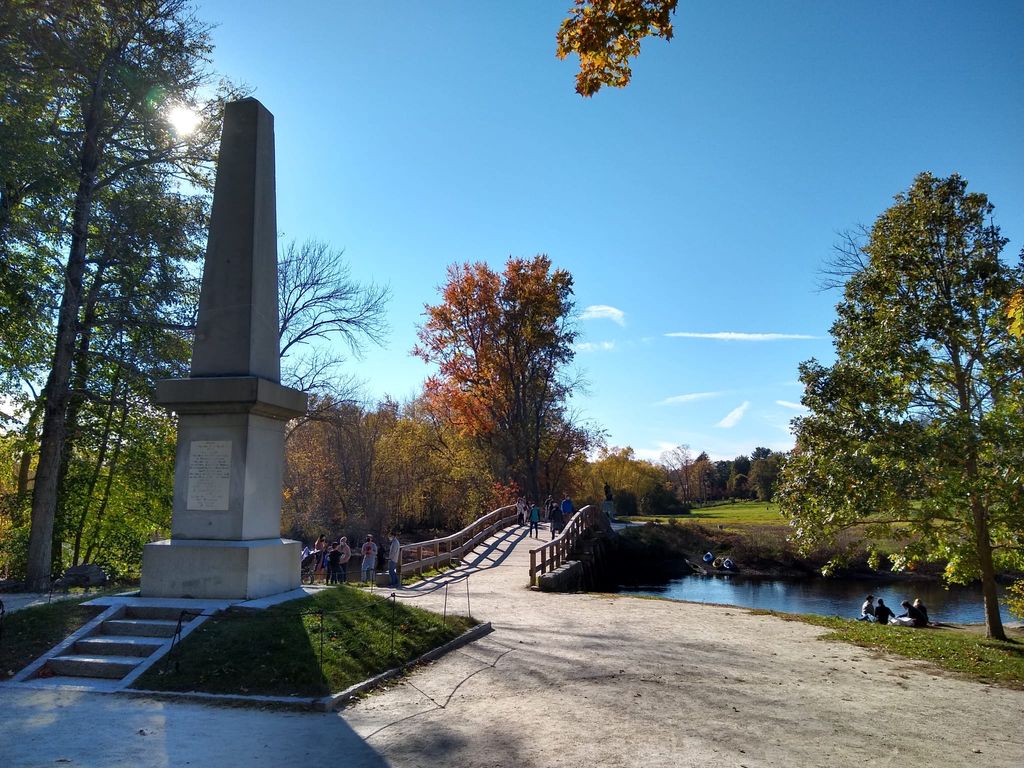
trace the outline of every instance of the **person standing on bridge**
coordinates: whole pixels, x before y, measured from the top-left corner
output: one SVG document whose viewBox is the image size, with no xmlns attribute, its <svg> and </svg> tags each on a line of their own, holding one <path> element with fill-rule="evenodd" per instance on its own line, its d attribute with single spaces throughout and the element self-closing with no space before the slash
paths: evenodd
<svg viewBox="0 0 1024 768">
<path fill-rule="evenodd" d="M 540 507 L 535 501 L 531 506 L 529 514 L 529 523 L 530 527 L 529 531 L 529 535 L 539 538 Z"/>
<path fill-rule="evenodd" d="M 563 525 L 570 520 L 575 512 L 574 506 L 570 496 L 566 494 L 561 503 L 560 507 L 563 519 Z"/>
<path fill-rule="evenodd" d="M 564 517 L 561 508 L 557 505 L 553 505 L 548 515 L 549 525 L 550 523 L 551 539 L 552 539 L 561 531 L 564 525 Z"/>
<path fill-rule="evenodd" d="M 517 500 L 516 504 L 517 514 L 517 522 L 520 526 L 528 523 L 528 507 L 524 497 L 520 496 Z"/>
</svg>

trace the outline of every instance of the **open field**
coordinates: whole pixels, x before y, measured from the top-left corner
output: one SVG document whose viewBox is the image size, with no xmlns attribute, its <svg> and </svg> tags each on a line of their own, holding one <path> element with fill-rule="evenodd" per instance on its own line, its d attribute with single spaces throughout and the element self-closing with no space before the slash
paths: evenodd
<svg viewBox="0 0 1024 768">
<path fill-rule="evenodd" d="M 616 518 L 623 522 L 668 522 L 672 520 L 698 522 L 704 524 L 731 525 L 785 525 L 787 521 L 781 516 L 777 504 L 750 501 L 746 502 L 729 503 L 706 507 L 694 508 L 689 514 L 670 516 L 621 516 Z"/>
</svg>

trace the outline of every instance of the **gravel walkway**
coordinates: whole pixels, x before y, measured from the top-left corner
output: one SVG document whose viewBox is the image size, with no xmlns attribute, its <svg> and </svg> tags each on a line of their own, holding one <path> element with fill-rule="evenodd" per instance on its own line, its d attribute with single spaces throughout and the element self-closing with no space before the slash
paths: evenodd
<svg viewBox="0 0 1024 768">
<path fill-rule="evenodd" d="M 302 714 L 160 702 L 109 695 L 17 690 L 0 685 L 0 765 L 274 765 L 539 767 L 594 766 L 974 766 L 1020 768 L 1024 763 L 1024 693 L 952 678 L 927 665 L 816 639 L 823 630 L 735 609 L 603 595 L 556 595 L 526 589 L 530 541 L 521 527 L 496 536 L 469 564 L 472 614 L 492 622 L 495 632 L 334 714 Z M 441 610 L 445 590 L 402 589 L 402 597 Z M 455 583 L 448 589 L 448 610 L 465 611 L 465 583 Z"/>
</svg>

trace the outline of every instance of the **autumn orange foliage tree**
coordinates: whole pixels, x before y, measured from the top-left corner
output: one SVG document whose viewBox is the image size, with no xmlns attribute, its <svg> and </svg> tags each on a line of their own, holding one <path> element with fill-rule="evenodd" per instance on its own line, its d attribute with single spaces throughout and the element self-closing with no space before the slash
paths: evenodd
<svg viewBox="0 0 1024 768">
<path fill-rule="evenodd" d="M 572 431 L 565 403 L 575 384 L 567 370 L 574 357 L 573 343 L 577 335 L 572 318 L 573 279 L 567 271 L 553 268 L 549 257 L 540 254 L 532 259 L 512 258 L 501 275 L 483 263 L 452 265 L 438 305 L 426 306 L 426 320 L 418 332 L 420 342 L 412 352 L 438 369 L 425 383 L 425 399 L 432 411 L 460 434 L 474 439 L 491 457 L 493 474 L 500 481 L 510 481 L 535 499 L 545 492 L 557 491 L 543 471 L 554 451 L 579 450 L 579 440 L 565 441 L 566 430 Z"/>
<path fill-rule="evenodd" d="M 288 437 L 284 478 L 283 529 L 287 535 L 308 542 L 323 534 L 333 539 L 341 535 L 360 536 L 368 532 L 381 534 L 393 528 L 428 539 L 428 532 L 456 531 L 483 513 L 508 503 L 514 492 L 496 483 L 482 454 L 467 438 L 459 438 L 432 417 L 419 399 L 400 405 L 389 399 L 370 405 L 315 396 L 310 418 L 296 422 Z"/>
</svg>

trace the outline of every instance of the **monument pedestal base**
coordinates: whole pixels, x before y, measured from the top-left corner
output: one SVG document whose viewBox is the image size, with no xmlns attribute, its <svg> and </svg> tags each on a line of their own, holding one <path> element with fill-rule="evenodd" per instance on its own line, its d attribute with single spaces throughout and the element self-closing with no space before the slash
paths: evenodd
<svg viewBox="0 0 1024 768">
<path fill-rule="evenodd" d="M 254 599 L 295 589 L 300 586 L 300 542 L 275 538 L 242 541 L 169 539 L 145 545 L 143 553 L 141 597 L 167 597 L 205 599 Z"/>
</svg>

